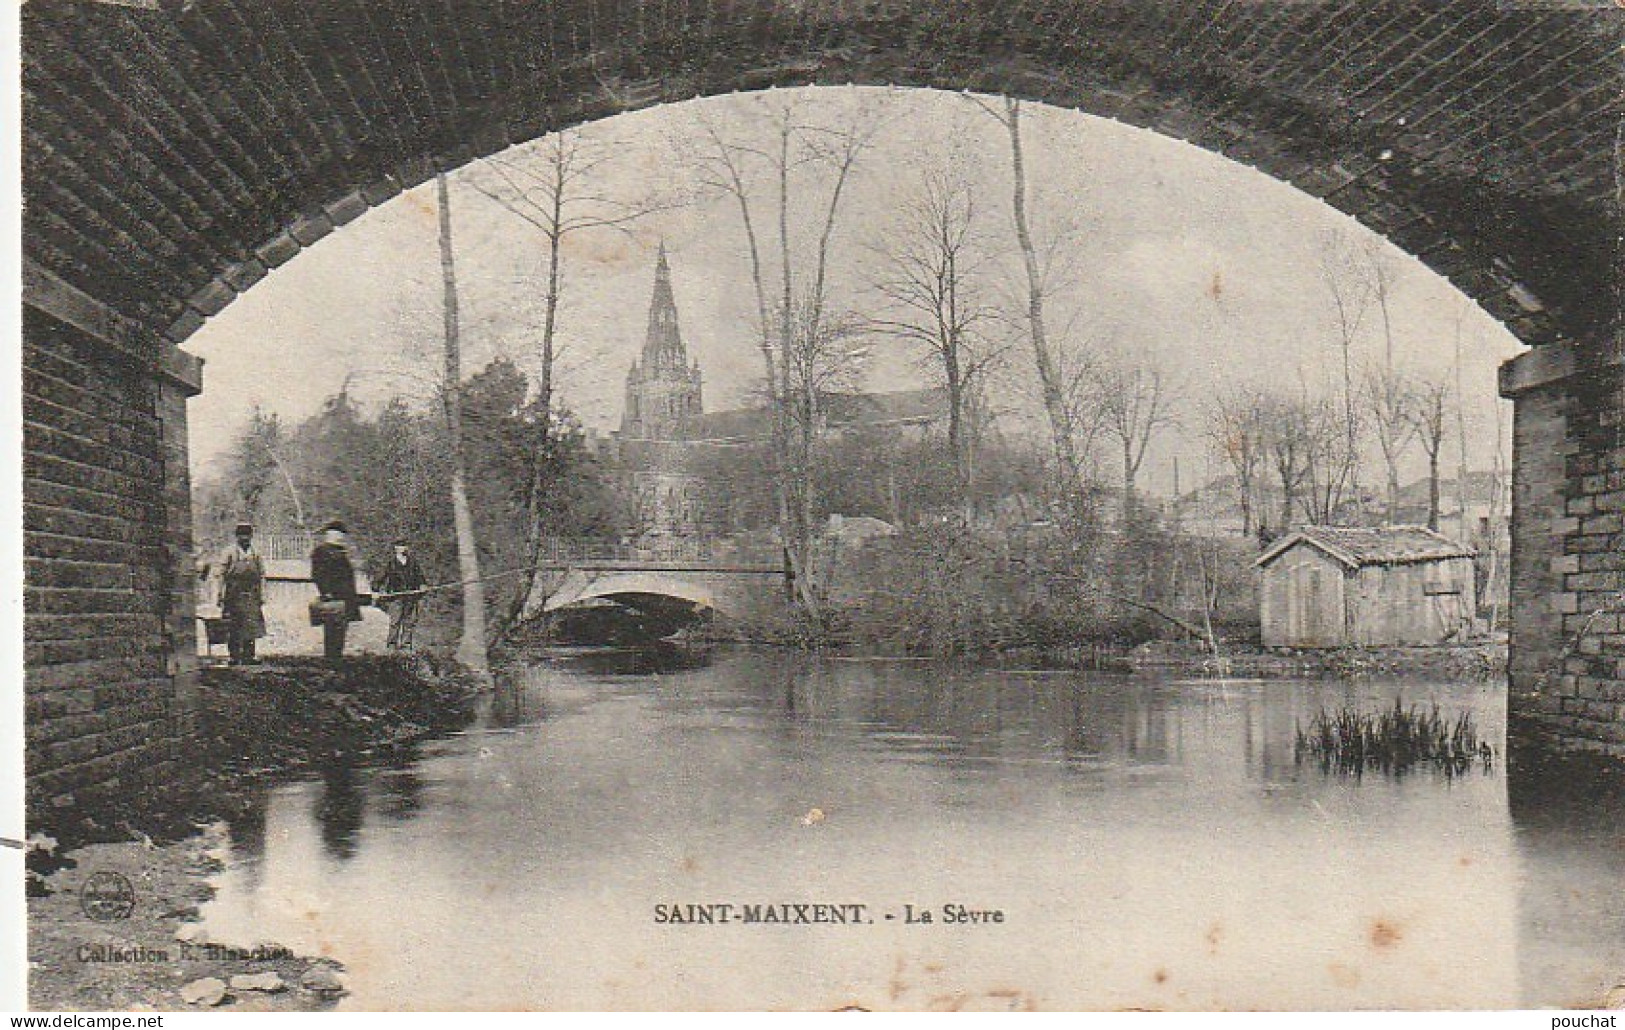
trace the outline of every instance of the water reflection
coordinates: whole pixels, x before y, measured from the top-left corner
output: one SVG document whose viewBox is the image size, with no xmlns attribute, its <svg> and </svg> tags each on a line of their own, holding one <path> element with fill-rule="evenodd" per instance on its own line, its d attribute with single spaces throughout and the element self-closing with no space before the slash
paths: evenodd
<svg viewBox="0 0 1625 1030">
<path fill-rule="evenodd" d="M 514 728 L 534 719 L 525 677 L 506 670 L 495 678 L 493 688 L 488 697 L 485 718 L 489 725 L 501 728 Z"/>
<path fill-rule="evenodd" d="M 270 796 L 262 828 L 263 870 L 229 869 L 205 917 L 218 940 L 264 938 L 367 958 L 367 976 L 354 978 L 353 1007 L 921 1007 L 1006 1001 L 1014 983 L 1039 1007 L 1506 1007 L 1581 992 L 1599 973 L 1558 940 L 1620 931 L 1620 855 L 1601 837 L 1576 848 L 1563 825 L 1512 824 L 1501 776 L 1339 779 L 1293 761 L 1293 733 L 1321 709 L 1391 707 L 1396 697 L 1472 713 L 1488 739 L 1502 735 L 1500 691 L 1476 685 L 1172 681 L 770 656 L 698 656 L 666 649 L 655 653 L 556 651 L 499 687 L 473 730 L 426 747 L 418 761 L 368 771 L 335 769 Z M 861 901 L 877 908 L 962 902 L 1003 908 L 1008 924 L 974 932 L 904 930 L 883 921 L 857 932 L 676 933 L 649 918 L 656 901 Z M 1532 905 L 1519 884 L 1579 885 L 1585 905 Z M 393 891 L 402 882 L 420 886 L 406 906 Z M 1558 916 L 1577 928 L 1549 933 Z"/>
<path fill-rule="evenodd" d="M 414 749 L 392 757 L 388 765 L 374 771 L 372 781 L 375 789 L 371 792 L 376 796 L 376 810 L 382 818 L 397 823 L 408 821 L 420 811 L 424 803 L 424 784 L 417 770 L 418 757 Z M 361 826 L 358 819 L 357 830 Z"/>
<path fill-rule="evenodd" d="M 314 815 L 320 828 L 322 842 L 327 853 L 335 859 L 346 860 L 355 857 L 365 817 L 366 796 L 361 788 L 359 772 L 350 764 L 334 763 L 321 769 L 321 789 L 316 795 Z"/>
<path fill-rule="evenodd" d="M 1525 995 L 1545 997 L 1550 1005 L 1596 1008 L 1610 989 L 1625 984 L 1625 906 L 1606 903 L 1625 894 L 1625 782 L 1581 756 L 1560 757 L 1522 749 L 1513 752 L 1514 773 L 1509 780 L 1509 802 L 1525 874 L 1520 900 L 1520 921 L 1536 931 L 1528 935 L 1522 966 Z"/>
</svg>

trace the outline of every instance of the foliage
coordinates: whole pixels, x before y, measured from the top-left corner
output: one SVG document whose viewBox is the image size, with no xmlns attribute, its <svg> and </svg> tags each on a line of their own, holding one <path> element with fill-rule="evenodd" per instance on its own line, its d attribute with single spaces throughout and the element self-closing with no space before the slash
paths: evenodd
<svg viewBox="0 0 1625 1030">
<path fill-rule="evenodd" d="M 861 558 L 828 563 L 841 571 L 824 585 L 827 606 L 838 614 L 841 641 L 866 650 L 919 655 L 952 656 L 1073 647 L 1129 648 L 1158 638 L 1191 636 L 1178 625 L 1202 626 L 1204 604 L 1219 596 L 1220 610 L 1210 613 L 1214 625 L 1243 638 L 1256 639 L 1256 609 L 1240 582 L 1250 583 L 1251 549 L 1232 546 L 1205 565 L 1195 552 L 1214 543 L 1174 532 L 1147 515 L 1126 533 L 1104 534 L 1085 547 L 1051 527 L 992 531 L 971 529 L 951 522 L 932 523 L 863 545 Z M 1215 565 L 1228 590 L 1206 591 L 1198 580 Z M 1158 563 L 1146 561 L 1151 553 L 1164 556 Z"/>
<path fill-rule="evenodd" d="M 1400 776 L 1418 766 L 1432 766 L 1447 775 L 1464 774 L 1476 758 L 1488 769 L 1494 756 L 1489 744 L 1480 742 L 1471 713 L 1462 713 L 1453 720 L 1445 718 L 1436 704 L 1424 712 L 1413 705 L 1407 709 L 1397 697 L 1392 708 L 1373 715 L 1347 706 L 1333 713 L 1323 709 L 1314 716 L 1307 730 L 1300 727 L 1296 731 L 1295 760 L 1300 763 L 1313 758 L 1324 770 L 1356 775 L 1372 769 Z"/>
<path fill-rule="evenodd" d="M 408 539 L 432 582 L 455 581 L 457 564 L 451 504 L 446 487 L 451 469 L 444 421 L 438 407 L 417 411 L 399 397 L 368 414 L 343 391 L 326 400 L 316 414 L 285 431 L 275 418 L 255 413 L 224 460 L 199 479 L 193 494 L 201 528 L 199 545 L 212 549 L 224 546 L 236 518 L 252 518 L 261 534 L 313 529 L 331 517 L 345 520 L 360 561 L 375 569 L 387 559 L 392 539 Z M 495 575 L 524 565 L 524 510 L 528 484 L 539 463 L 546 473 L 540 507 L 548 534 L 570 536 L 617 536 L 628 523 L 623 504 L 605 468 L 575 419 L 556 415 L 545 443 L 537 447 L 539 410 L 529 397 L 529 380 L 511 361 L 499 358 L 463 383 L 464 457 L 482 567 L 493 586 L 488 604 L 506 612 L 525 577 Z M 253 460 L 268 437 L 277 441 L 287 476 L 274 475 Z M 295 520 L 292 498 L 297 493 L 305 510 L 305 526 Z"/>
</svg>

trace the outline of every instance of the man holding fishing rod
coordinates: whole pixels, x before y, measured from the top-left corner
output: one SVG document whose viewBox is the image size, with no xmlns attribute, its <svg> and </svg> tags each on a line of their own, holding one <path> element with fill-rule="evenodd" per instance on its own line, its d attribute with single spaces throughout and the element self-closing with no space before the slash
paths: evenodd
<svg viewBox="0 0 1625 1030">
<path fill-rule="evenodd" d="M 379 582 L 375 603 L 389 613 L 389 627 L 386 645 L 389 650 L 409 652 L 414 649 L 414 636 L 422 600 L 426 592 L 427 579 L 404 539 L 396 539 L 393 545 L 393 554 Z"/>
</svg>

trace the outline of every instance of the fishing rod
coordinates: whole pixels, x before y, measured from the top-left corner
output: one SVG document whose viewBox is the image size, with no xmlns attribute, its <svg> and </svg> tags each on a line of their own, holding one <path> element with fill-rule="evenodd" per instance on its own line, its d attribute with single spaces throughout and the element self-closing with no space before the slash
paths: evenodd
<svg viewBox="0 0 1625 1030">
<path fill-rule="evenodd" d="M 513 568 L 466 579 L 452 580 L 423 586 L 414 590 L 360 595 L 368 599 L 361 603 L 373 603 L 409 597 L 419 597 L 433 592 L 461 587 L 549 569 L 564 571 L 585 567 L 587 571 L 598 571 L 590 560 L 574 564 L 551 560 L 531 565 Z M 660 567 L 651 571 L 678 573 L 713 573 L 783 575 L 787 580 L 795 578 L 790 568 L 696 567 Z"/>
</svg>

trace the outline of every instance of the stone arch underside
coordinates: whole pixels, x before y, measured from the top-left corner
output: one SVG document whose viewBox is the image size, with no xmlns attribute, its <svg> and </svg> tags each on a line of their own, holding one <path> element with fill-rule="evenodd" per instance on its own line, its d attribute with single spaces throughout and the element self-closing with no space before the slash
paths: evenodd
<svg viewBox="0 0 1625 1030">
<path fill-rule="evenodd" d="M 1443 274 L 1528 343 L 1594 338 L 1613 322 L 1618 247 L 1613 158 L 1619 121 L 1621 17 L 1613 5 L 1344 0 L 873 0 L 290 0 L 149 0 L 140 4 L 35 0 L 24 7 L 25 249 L 28 260 L 130 319 L 124 331 L 179 342 L 273 268 L 362 212 L 434 174 L 568 125 L 698 95 L 779 85 L 858 82 L 1001 92 L 1110 117 L 1192 142 L 1278 177 L 1350 214 Z"/>
<path fill-rule="evenodd" d="M 630 607 L 669 612 L 679 609 L 708 610 L 726 616 L 738 616 L 758 604 L 771 603 L 782 595 L 782 581 L 770 575 L 696 571 L 624 570 L 598 571 L 568 570 L 554 583 L 549 585 L 546 598 L 532 608 L 533 615 L 550 613 L 593 600 L 612 600 Z"/>
</svg>

